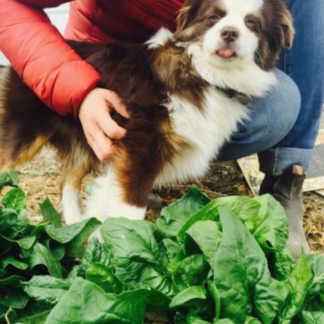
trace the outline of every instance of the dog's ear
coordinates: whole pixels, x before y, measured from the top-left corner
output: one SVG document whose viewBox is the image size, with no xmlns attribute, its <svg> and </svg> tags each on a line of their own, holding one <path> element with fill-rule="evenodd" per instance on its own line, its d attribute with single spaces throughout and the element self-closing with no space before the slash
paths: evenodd
<svg viewBox="0 0 324 324">
<path fill-rule="evenodd" d="M 259 47 L 255 57 L 255 61 L 263 70 L 272 70 L 276 65 L 280 52 L 283 47 L 291 47 L 294 36 L 293 19 L 289 11 L 282 0 L 266 0 L 263 13 L 263 28 L 264 30 L 259 42 Z"/>
<path fill-rule="evenodd" d="M 278 26 L 281 40 L 281 47 L 286 47 L 291 48 L 293 41 L 295 32 L 294 30 L 293 23 L 293 19 L 289 11 L 285 5 L 283 5 L 280 9 L 278 13 L 279 18 L 279 22 Z"/>
<path fill-rule="evenodd" d="M 191 28 L 191 23 L 193 22 L 198 10 L 200 1 L 198 0 L 187 0 L 184 5 L 182 9 L 180 9 L 180 10 L 177 17 L 176 22 L 177 25 L 175 35 L 176 39 L 180 40 L 181 41 L 186 41 L 191 40 L 193 35 L 190 26 Z"/>
<path fill-rule="evenodd" d="M 192 19 L 194 14 L 193 5 L 189 3 L 186 3 L 180 10 L 176 19 L 177 26 L 176 31 L 176 33 L 180 33 L 182 31 L 187 27 L 189 23 Z"/>
</svg>

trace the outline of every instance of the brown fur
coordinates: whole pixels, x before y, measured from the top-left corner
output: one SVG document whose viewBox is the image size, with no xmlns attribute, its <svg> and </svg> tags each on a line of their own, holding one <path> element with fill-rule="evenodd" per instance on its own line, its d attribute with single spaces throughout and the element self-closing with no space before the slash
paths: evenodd
<svg viewBox="0 0 324 324">
<path fill-rule="evenodd" d="M 199 99 L 202 82 L 190 69 L 189 61 L 183 51 L 179 51 L 171 46 L 165 51 L 160 49 L 148 51 L 145 45 L 133 45 L 117 43 L 106 46 L 71 42 L 71 46 L 92 65 L 100 72 L 102 77 L 99 86 L 115 91 L 123 100 L 128 108 L 131 118 L 127 120 L 116 114 L 112 116 L 119 124 L 127 129 L 127 136 L 119 141 L 115 141 L 116 153 L 113 159 L 118 179 L 122 184 L 125 191 L 125 202 L 139 206 L 144 206 L 154 180 L 161 169 L 163 164 L 170 161 L 176 150 L 186 145 L 182 140 L 174 135 L 170 128 L 167 109 L 161 105 L 167 98 L 164 84 L 173 84 L 170 89 L 174 93 L 181 93 L 195 101 L 195 96 Z M 68 183 L 78 190 L 83 177 L 89 170 L 97 167 L 98 163 L 84 136 L 80 123 L 72 118 L 62 117 L 47 108 L 21 80 L 11 67 L 2 86 L 0 108 L 0 156 L 4 158 L 0 167 L 15 167 L 20 164 L 30 161 L 45 143 L 55 147 L 62 161 L 63 184 Z M 184 75 L 176 69 L 172 70 L 175 65 L 183 61 L 186 68 Z M 160 61 L 171 69 L 166 71 L 158 67 Z M 152 65 L 158 69 L 152 74 Z M 191 92 L 192 87 L 197 90 Z M 185 81 L 188 86 L 183 86 Z M 182 84 L 181 89 L 177 84 Z"/>
<path fill-rule="evenodd" d="M 159 79 L 163 86 L 167 88 L 170 94 L 176 94 L 184 98 L 193 103 L 197 107 L 202 109 L 203 95 L 203 88 L 208 84 L 203 80 L 201 79 L 192 67 L 190 58 L 184 54 L 184 48 L 176 47 L 171 43 L 165 47 L 163 51 L 157 51 L 152 62 L 152 67 L 155 75 Z M 183 86 L 185 83 L 186 87 Z"/>
<path fill-rule="evenodd" d="M 259 54 L 256 58 L 256 62 L 265 70 L 270 70 L 275 67 L 282 47 L 291 47 L 293 41 L 294 35 L 293 20 L 291 15 L 287 8 L 282 3 L 282 1 L 276 0 L 265 0 L 262 12 L 262 25 L 263 33 L 260 39 L 259 48 Z"/>
</svg>

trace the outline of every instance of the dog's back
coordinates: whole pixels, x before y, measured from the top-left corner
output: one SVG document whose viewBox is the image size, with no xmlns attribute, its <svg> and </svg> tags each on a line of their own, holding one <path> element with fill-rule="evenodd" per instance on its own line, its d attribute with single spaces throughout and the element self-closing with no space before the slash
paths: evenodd
<svg viewBox="0 0 324 324">
<path fill-rule="evenodd" d="M 71 144 L 69 140 L 72 133 L 82 141 L 82 128 L 71 118 L 66 118 L 58 115 L 46 107 L 38 97 L 25 85 L 21 79 L 10 66 L 6 71 L 0 87 L 0 154 L 2 161 L 1 169 L 8 167 L 14 167 L 23 163 L 30 161 L 41 148 L 47 143 L 52 143 L 55 147 L 59 148 L 62 154 L 69 152 Z"/>
<path fill-rule="evenodd" d="M 27 162 L 39 151 L 44 144 L 50 143 L 56 147 L 61 154 L 68 154 L 72 146 L 72 139 L 76 140 L 92 156 L 91 150 L 86 142 L 80 122 L 71 117 L 62 117 L 50 110 L 23 82 L 13 68 L 9 67 L 6 71 L 1 83 L 0 92 L 0 154 L 6 161 L 0 168 L 11 167 Z M 110 46 L 75 42 L 69 43 L 78 53 L 82 57 L 98 70 L 101 75 L 101 80 L 97 87 L 107 88 L 118 93 L 130 110 L 139 111 L 138 107 L 145 108 L 159 105 L 162 101 L 159 90 L 152 80 L 151 72 L 143 62 L 144 56 L 138 57 L 141 53 L 132 51 L 135 55 L 131 58 L 128 51 L 130 45 L 114 44 Z M 127 122 L 115 114 L 114 118 L 126 128 Z M 142 64 L 134 63 L 134 57 L 138 59 Z M 140 48 L 141 44 L 136 46 Z M 126 52 L 128 53 L 125 60 Z"/>
</svg>

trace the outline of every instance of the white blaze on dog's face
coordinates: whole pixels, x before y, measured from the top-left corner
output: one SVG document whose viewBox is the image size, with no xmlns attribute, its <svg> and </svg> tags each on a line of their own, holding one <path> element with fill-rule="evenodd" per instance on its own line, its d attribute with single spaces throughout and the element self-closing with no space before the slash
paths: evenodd
<svg viewBox="0 0 324 324">
<path fill-rule="evenodd" d="M 258 13 L 262 5 L 262 0 L 253 0 L 248 3 L 241 1 L 238 3 L 234 0 L 222 0 L 222 6 L 224 9 L 215 11 L 215 13 L 207 18 L 212 23 L 214 23 L 212 27 L 208 29 L 206 33 L 203 37 L 202 46 L 205 53 L 207 53 L 214 58 L 217 65 L 233 64 L 233 61 L 243 60 L 254 61 L 254 54 L 258 47 L 258 43 L 259 39 L 254 30 L 259 23 L 258 21 L 257 14 L 255 16 L 251 13 Z M 254 28 L 250 27 L 252 24 Z"/>
<path fill-rule="evenodd" d="M 292 19 L 282 0 L 188 0 L 180 13 L 178 20 L 178 26 L 175 36 L 179 41 L 184 43 L 189 42 L 201 47 L 203 55 L 216 66 L 238 66 L 243 63 L 252 62 L 256 62 L 263 70 L 269 70 L 274 67 L 280 51 L 281 47 L 291 45 L 293 36 Z"/>
</svg>

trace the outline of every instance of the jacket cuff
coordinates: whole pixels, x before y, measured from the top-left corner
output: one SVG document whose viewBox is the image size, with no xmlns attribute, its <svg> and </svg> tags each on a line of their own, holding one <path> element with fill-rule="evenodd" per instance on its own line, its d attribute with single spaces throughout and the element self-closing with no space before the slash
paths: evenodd
<svg viewBox="0 0 324 324">
<path fill-rule="evenodd" d="M 98 72 L 84 61 L 71 61 L 62 66 L 59 73 L 56 78 L 52 91 L 52 99 L 49 104 L 52 109 L 59 114 L 65 116 L 72 115 L 76 118 L 78 118 L 80 106 L 83 100 L 89 92 L 95 88 L 100 80 L 100 76 Z"/>
</svg>

